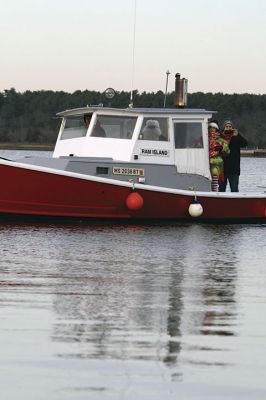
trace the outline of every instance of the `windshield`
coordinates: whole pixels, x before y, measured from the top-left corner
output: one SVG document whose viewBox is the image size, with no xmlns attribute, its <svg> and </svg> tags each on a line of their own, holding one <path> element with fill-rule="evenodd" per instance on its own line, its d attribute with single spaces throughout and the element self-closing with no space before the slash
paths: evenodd
<svg viewBox="0 0 266 400">
<path fill-rule="evenodd" d="M 84 117 L 83 115 L 81 116 L 75 116 L 67 117 L 65 120 L 64 129 L 61 136 L 61 140 L 76 138 L 86 136 L 87 130 L 88 128 L 84 122 Z"/>
<path fill-rule="evenodd" d="M 136 125 L 137 117 L 130 117 L 114 116 L 98 115 L 92 131 L 91 136 L 96 137 L 116 138 L 119 139 L 131 139 Z"/>
<path fill-rule="evenodd" d="M 168 131 L 168 119 L 166 118 L 157 118 L 153 119 L 146 117 L 143 119 L 143 123 L 140 131 L 139 138 L 141 140 L 163 141 L 167 141 L 169 140 Z"/>
</svg>

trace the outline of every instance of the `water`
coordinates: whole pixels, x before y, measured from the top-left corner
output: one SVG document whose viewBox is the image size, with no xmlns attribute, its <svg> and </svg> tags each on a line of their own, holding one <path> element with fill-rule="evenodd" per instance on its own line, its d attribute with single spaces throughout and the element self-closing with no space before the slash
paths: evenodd
<svg viewBox="0 0 266 400">
<path fill-rule="evenodd" d="M 107 400 L 216 399 L 266 399 L 265 369 L 266 365 L 266 299 L 265 295 L 266 279 L 266 225 L 199 225 L 179 224 L 167 225 L 77 224 L 9 223 L 0 223 L 0 338 L 1 342 L 0 373 L 0 391 L 2 399 L 39 400 Z M 244 158 L 242 162 L 241 188 L 264 186 L 266 159 Z"/>
</svg>

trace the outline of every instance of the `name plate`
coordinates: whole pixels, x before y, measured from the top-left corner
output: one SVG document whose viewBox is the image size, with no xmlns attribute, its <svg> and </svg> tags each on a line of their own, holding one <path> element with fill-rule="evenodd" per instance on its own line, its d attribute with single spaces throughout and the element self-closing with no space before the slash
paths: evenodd
<svg viewBox="0 0 266 400">
<path fill-rule="evenodd" d="M 169 150 L 156 149 L 142 148 L 140 150 L 140 155 L 147 156 L 169 156 Z"/>
<path fill-rule="evenodd" d="M 113 167 L 112 171 L 114 175 L 123 175 L 140 176 L 144 176 L 145 174 L 145 170 L 141 168 L 137 168 L 123 167 Z"/>
</svg>

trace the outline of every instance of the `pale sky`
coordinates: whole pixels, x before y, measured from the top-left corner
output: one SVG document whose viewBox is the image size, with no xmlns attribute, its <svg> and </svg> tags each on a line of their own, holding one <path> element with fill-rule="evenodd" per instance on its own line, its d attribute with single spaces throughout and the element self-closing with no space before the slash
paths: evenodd
<svg viewBox="0 0 266 400">
<path fill-rule="evenodd" d="M 176 72 L 188 79 L 188 93 L 198 92 L 249 93 L 266 94 L 266 0 L 136 0 L 135 48 L 133 42 L 135 0 L 0 0 L 0 91 L 13 87 L 20 92 L 28 90 L 61 90 L 72 93 L 77 90 L 95 90 L 103 91 L 109 86 L 118 91 L 136 89 L 140 92 L 165 91 L 166 71 L 170 71 L 168 91 L 174 91 L 174 76 Z M 133 67 L 133 52 L 135 62 Z"/>
</svg>

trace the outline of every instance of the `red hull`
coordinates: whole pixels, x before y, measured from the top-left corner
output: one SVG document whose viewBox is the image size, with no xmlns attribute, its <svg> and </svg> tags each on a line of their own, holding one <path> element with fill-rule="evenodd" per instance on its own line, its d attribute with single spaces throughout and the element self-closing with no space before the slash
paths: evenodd
<svg viewBox="0 0 266 400">
<path fill-rule="evenodd" d="M 266 197 L 227 197 L 197 196 L 203 208 L 203 214 L 196 218 L 191 217 L 188 212 L 189 205 L 194 198 L 193 192 L 189 195 L 169 193 L 142 189 L 137 189 L 138 193 L 142 196 L 144 203 L 142 208 L 137 211 L 131 211 L 127 208 L 126 201 L 131 189 L 128 187 L 87 180 L 69 176 L 61 175 L 1 164 L 0 169 L 0 214 L 16 214 L 46 216 L 69 217 L 107 218 L 124 219 L 173 219 L 194 221 L 215 220 L 235 220 L 240 221 L 251 220 L 258 220 L 266 223 Z"/>
</svg>

